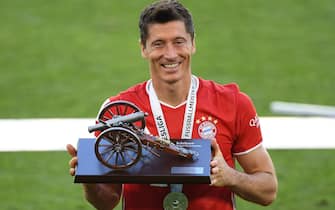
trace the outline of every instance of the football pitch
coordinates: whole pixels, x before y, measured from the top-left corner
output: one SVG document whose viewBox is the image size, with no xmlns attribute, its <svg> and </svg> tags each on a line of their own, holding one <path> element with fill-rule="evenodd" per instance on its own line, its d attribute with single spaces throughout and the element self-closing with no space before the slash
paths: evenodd
<svg viewBox="0 0 335 210">
<path fill-rule="evenodd" d="M 99 1 L 77 0 L 41 1 L 1 0 L 0 8 L 0 118 L 81 118 L 94 117 L 103 101 L 108 97 L 136 83 L 149 79 L 147 63 L 141 57 L 139 48 L 137 24 L 139 13 L 150 0 L 130 1 L 103 0 Z M 264 0 L 244 1 L 230 1 L 226 0 L 198 1 L 185 0 L 181 1 L 191 10 L 195 22 L 197 51 L 193 58 L 192 69 L 195 75 L 222 83 L 236 82 L 253 100 L 260 116 L 274 115 L 269 111 L 269 102 L 276 100 L 329 105 L 335 105 L 335 38 L 335 4 L 334 0 L 310 1 L 297 0 L 269 1 Z M 73 184 L 73 180 L 68 174 L 68 155 L 64 152 L 0 152 L 0 210 L 23 210 L 94 209 L 84 200 L 80 184 Z M 273 204 L 265 209 L 311 210 L 318 209 L 330 210 L 335 208 L 335 167 L 332 162 L 335 150 L 270 150 L 277 172 L 279 183 L 279 191 L 277 199 Z M 238 199 L 237 208 L 254 210 L 265 208 Z M 36 128 L 36 136 L 40 132 Z"/>
</svg>

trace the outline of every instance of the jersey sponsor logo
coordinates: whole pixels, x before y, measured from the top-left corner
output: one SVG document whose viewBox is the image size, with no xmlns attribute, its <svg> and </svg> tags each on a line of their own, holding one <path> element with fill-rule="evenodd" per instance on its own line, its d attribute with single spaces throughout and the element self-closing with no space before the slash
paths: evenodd
<svg viewBox="0 0 335 210">
<path fill-rule="evenodd" d="M 260 122 L 258 117 L 257 114 L 254 118 L 250 119 L 249 124 L 250 127 L 255 127 L 259 128 L 260 126 Z"/>
<path fill-rule="evenodd" d="M 217 132 L 217 128 L 216 125 L 218 121 L 215 118 L 215 121 L 212 117 L 208 116 L 210 117 L 203 117 L 200 119 L 196 120 L 196 123 L 199 124 L 198 131 L 199 136 L 204 139 L 211 139 L 215 138 Z"/>
</svg>

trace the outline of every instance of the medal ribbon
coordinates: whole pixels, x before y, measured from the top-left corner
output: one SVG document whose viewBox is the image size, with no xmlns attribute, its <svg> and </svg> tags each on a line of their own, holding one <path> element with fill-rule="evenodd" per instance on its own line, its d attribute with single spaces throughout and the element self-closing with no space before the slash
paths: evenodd
<svg viewBox="0 0 335 210">
<path fill-rule="evenodd" d="M 196 96 L 198 88 L 198 84 L 199 84 L 198 78 L 192 75 L 191 79 L 191 83 L 188 95 L 187 100 L 184 117 L 182 132 L 181 139 L 191 139 L 192 137 L 192 133 L 194 121 L 196 106 L 197 99 Z M 156 126 L 159 136 L 162 138 L 169 140 L 170 138 L 164 116 L 161 107 L 159 100 L 154 89 L 152 85 L 152 81 L 150 79 L 147 83 L 147 90 L 149 94 L 149 97 L 151 109 L 153 113 Z"/>
<path fill-rule="evenodd" d="M 181 139 L 192 139 L 192 134 L 194 122 L 195 113 L 197 100 L 196 96 L 199 84 L 198 78 L 192 75 L 191 80 L 191 84 L 189 90 L 184 116 L 182 131 Z M 164 139 L 169 140 L 170 138 L 168 130 L 164 116 L 161 107 L 160 103 L 152 84 L 152 80 L 147 81 L 147 90 L 149 97 L 151 109 L 153 113 L 156 126 L 159 136 Z M 171 184 L 170 187 L 171 192 L 182 192 L 183 184 Z"/>
</svg>

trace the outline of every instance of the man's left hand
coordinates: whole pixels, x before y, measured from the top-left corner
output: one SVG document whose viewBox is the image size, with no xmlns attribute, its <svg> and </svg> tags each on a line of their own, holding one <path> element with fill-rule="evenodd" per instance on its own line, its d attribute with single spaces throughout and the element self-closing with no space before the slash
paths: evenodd
<svg viewBox="0 0 335 210">
<path fill-rule="evenodd" d="M 211 170 L 211 174 L 210 178 L 211 180 L 211 184 L 209 185 L 213 186 L 222 187 L 228 185 L 230 181 L 230 177 L 229 175 L 234 169 L 231 168 L 227 163 L 224 158 L 219 146 L 214 138 L 211 143 L 212 149 L 212 159 L 210 164 Z"/>
</svg>

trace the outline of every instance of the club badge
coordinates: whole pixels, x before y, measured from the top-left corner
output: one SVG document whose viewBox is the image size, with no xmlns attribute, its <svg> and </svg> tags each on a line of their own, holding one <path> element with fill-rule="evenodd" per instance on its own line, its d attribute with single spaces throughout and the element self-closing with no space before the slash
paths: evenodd
<svg viewBox="0 0 335 210">
<path fill-rule="evenodd" d="M 213 119 L 213 118 L 209 116 L 210 117 L 203 117 L 200 119 L 196 120 L 196 123 L 199 124 L 198 131 L 199 136 L 204 139 L 211 139 L 215 138 L 217 132 L 217 128 L 216 125 L 218 121 L 219 120 Z"/>
</svg>

